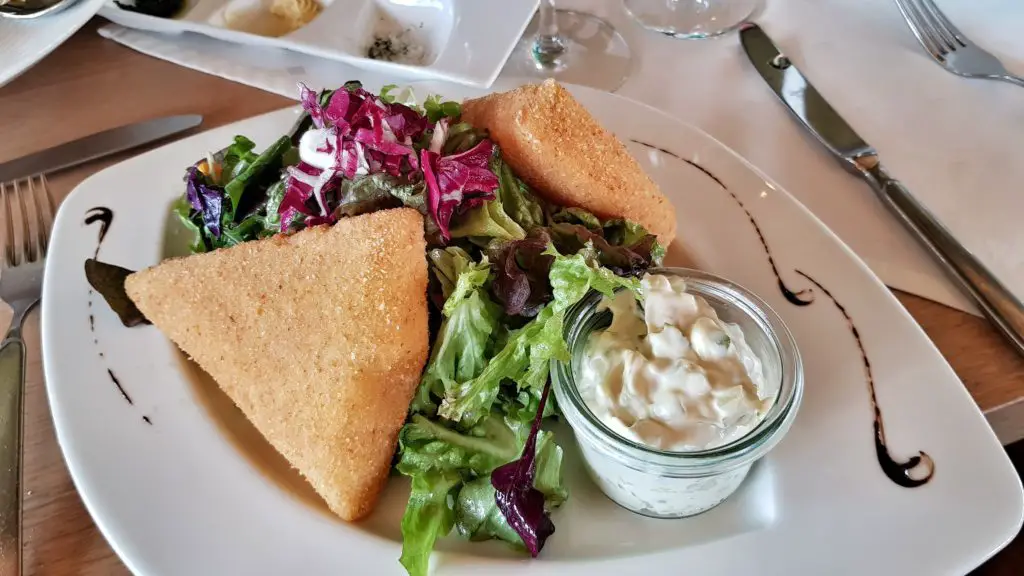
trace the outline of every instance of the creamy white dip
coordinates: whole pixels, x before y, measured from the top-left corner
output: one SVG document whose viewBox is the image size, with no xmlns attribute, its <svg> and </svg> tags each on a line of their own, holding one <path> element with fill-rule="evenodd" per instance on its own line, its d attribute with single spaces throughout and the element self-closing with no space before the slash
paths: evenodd
<svg viewBox="0 0 1024 576">
<path fill-rule="evenodd" d="M 748 344 L 739 326 L 721 320 L 716 312 L 702 297 L 687 292 L 683 278 L 648 274 L 642 281 L 642 308 L 630 292 L 622 291 L 601 303 L 613 313 L 613 321 L 608 328 L 591 334 L 584 353 L 576 383 L 583 400 L 593 414 L 616 433 L 628 439 L 662 451 L 682 452 L 709 449 L 727 444 L 747 434 L 762 420 L 774 401 L 777 390 L 766 383 L 761 361 Z"/>
</svg>

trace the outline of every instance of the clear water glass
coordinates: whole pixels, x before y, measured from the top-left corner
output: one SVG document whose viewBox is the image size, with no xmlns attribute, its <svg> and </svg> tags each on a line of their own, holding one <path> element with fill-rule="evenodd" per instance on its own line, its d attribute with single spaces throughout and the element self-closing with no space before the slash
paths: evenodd
<svg viewBox="0 0 1024 576">
<path fill-rule="evenodd" d="M 673 37 L 687 39 L 699 39 L 715 37 L 737 29 L 743 23 L 748 20 L 758 6 L 759 0 L 624 0 L 623 4 L 627 12 L 643 27 Z"/>
<path fill-rule="evenodd" d="M 506 65 L 506 72 L 513 75 L 537 78 L 554 78 L 561 82 L 584 85 L 612 92 L 619 88 L 629 76 L 631 57 L 630 47 L 610 23 L 595 15 L 584 12 L 556 9 L 554 0 L 541 0 L 538 11 Z"/>
</svg>

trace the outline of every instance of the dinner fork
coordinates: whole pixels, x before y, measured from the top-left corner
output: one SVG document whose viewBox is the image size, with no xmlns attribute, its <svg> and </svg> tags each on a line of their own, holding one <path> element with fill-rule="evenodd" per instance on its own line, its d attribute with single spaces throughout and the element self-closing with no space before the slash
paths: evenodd
<svg viewBox="0 0 1024 576">
<path fill-rule="evenodd" d="M 919 42 L 932 57 L 948 71 L 964 77 L 1002 80 L 1024 87 L 1024 78 L 1011 74 L 996 57 L 973 43 L 956 28 L 931 0 L 894 0 L 911 30 Z"/>
<path fill-rule="evenodd" d="M 11 325 L 0 345 L 0 574 L 20 575 L 22 571 L 21 546 L 21 526 L 22 496 L 21 473 L 23 440 L 22 431 L 22 417 L 24 401 L 25 347 L 21 332 L 23 322 L 28 312 L 39 302 L 46 254 L 54 215 L 54 205 L 45 176 L 41 175 L 0 184 L 0 205 L 4 213 L 3 221 L 5 230 L 2 253 L 0 257 L 0 296 L 13 310 Z"/>
</svg>

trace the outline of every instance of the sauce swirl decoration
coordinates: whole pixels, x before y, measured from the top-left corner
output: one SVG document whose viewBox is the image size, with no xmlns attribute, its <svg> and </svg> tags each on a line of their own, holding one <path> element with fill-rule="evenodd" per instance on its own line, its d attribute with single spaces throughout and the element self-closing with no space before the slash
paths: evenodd
<svg viewBox="0 0 1024 576">
<path fill-rule="evenodd" d="M 114 217 L 113 211 L 105 207 L 95 207 L 87 211 L 84 225 L 88 226 L 100 221 L 100 228 L 96 247 L 93 258 L 97 258 L 102 244 L 111 225 Z"/>
<path fill-rule="evenodd" d="M 934 462 L 928 454 L 922 451 L 902 462 L 896 460 L 889 451 L 887 444 L 883 419 L 877 399 L 871 366 L 858 330 L 846 309 L 826 288 L 813 278 L 800 270 L 795 271 L 813 284 L 830 299 L 843 316 L 855 340 L 861 355 L 869 390 L 873 416 L 874 441 L 877 459 L 885 475 L 897 485 L 907 488 L 914 488 L 924 485 L 933 478 L 935 467 Z M 925 473 L 916 477 L 911 473 L 919 468 Z"/>
<path fill-rule="evenodd" d="M 749 221 L 759 238 L 773 273 L 776 278 L 779 289 L 787 301 L 796 306 L 807 306 L 814 302 L 814 297 L 810 289 L 795 291 L 789 288 L 782 277 L 766 238 L 755 218 L 735 193 L 728 189 L 722 180 L 705 167 L 691 160 L 681 156 L 664 148 L 631 138 L 631 142 L 662 153 L 681 161 L 700 171 L 716 183 L 723 191 L 727 192 L 732 199 L 744 212 L 747 216 Z"/>
<path fill-rule="evenodd" d="M 114 216 L 113 211 L 105 207 L 94 207 L 86 212 L 84 223 L 87 226 L 99 223 L 99 230 L 96 247 L 93 253 L 93 259 L 97 258 L 103 242 L 111 226 Z M 88 307 L 89 313 L 88 318 L 90 331 L 93 335 L 94 345 L 99 346 L 99 340 L 96 334 L 96 319 L 93 310 L 93 302 L 95 291 L 91 287 L 88 293 Z M 110 381 L 114 384 L 122 398 L 130 405 L 134 405 L 134 401 L 112 369 L 108 367 L 106 371 Z M 102 359 L 106 359 L 103 351 L 98 351 L 98 356 Z M 150 424 L 148 417 L 144 417 L 145 421 Z"/>
</svg>

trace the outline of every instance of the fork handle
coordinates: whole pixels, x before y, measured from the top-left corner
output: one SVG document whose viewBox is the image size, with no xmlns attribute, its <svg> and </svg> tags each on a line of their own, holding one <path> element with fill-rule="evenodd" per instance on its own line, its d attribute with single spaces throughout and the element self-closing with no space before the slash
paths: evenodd
<svg viewBox="0 0 1024 576">
<path fill-rule="evenodd" d="M 903 184 L 888 174 L 875 155 L 869 155 L 856 159 L 855 163 L 881 199 L 900 219 L 925 247 L 930 250 L 954 281 L 975 300 L 983 312 L 1020 354 L 1024 355 L 1024 304 L 1011 292 L 922 205 L 917 201 Z"/>
<path fill-rule="evenodd" d="M 996 78 L 1010 83 L 1020 86 L 1024 87 L 1024 78 L 1015 75 L 1009 74 L 999 76 Z"/>
<path fill-rule="evenodd" d="M 0 345 L 0 575 L 22 575 L 21 537 L 22 533 L 22 478 L 23 432 L 22 419 L 24 400 L 25 345 L 21 335 L 20 318 L 15 318 L 9 331 Z"/>
</svg>

